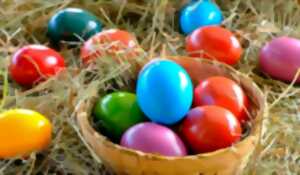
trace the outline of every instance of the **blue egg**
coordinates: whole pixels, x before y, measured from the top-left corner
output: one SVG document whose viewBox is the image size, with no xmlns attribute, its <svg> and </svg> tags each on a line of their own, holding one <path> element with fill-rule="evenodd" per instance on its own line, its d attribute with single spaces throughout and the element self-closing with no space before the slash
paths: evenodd
<svg viewBox="0 0 300 175">
<path fill-rule="evenodd" d="M 170 60 L 162 59 L 155 59 L 144 66 L 144 67 L 139 74 L 138 78 L 137 87 L 137 97 L 138 103 L 141 109 L 150 120 L 157 123 L 169 125 L 174 124 L 183 119 L 186 114 L 189 110 L 192 104 L 193 92 L 193 85 L 191 80 L 185 69 L 175 62 Z"/>
<path fill-rule="evenodd" d="M 191 2 L 182 9 L 180 13 L 180 19 L 179 17 L 180 22 L 180 26 L 183 33 L 187 35 L 191 33 L 196 29 L 200 27 L 212 25 L 219 25 L 221 24 L 223 20 L 223 16 L 221 11 L 217 5 L 213 3 L 208 0 L 200 0 L 198 1 L 193 1 Z"/>
</svg>

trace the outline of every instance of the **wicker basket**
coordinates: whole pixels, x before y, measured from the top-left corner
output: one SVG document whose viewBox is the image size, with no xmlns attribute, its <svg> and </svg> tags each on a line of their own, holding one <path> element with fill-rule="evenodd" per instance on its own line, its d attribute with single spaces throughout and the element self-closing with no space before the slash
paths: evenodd
<svg viewBox="0 0 300 175">
<path fill-rule="evenodd" d="M 248 136 L 238 143 L 229 148 L 223 149 L 209 153 L 180 157 L 168 157 L 145 153 L 125 148 L 111 142 L 104 136 L 94 130 L 90 123 L 88 112 L 91 104 L 87 103 L 82 103 L 77 110 L 77 120 L 82 133 L 86 141 L 107 167 L 117 174 L 140 175 L 223 175 L 240 174 L 247 163 L 257 144 L 262 128 L 262 119 L 265 112 L 266 104 L 265 99 L 262 93 L 252 80 L 248 78 L 244 75 L 236 71 L 229 66 L 210 60 L 185 57 L 169 57 L 185 68 L 191 77 L 194 83 L 197 83 L 198 81 L 211 76 L 220 75 L 228 77 L 234 80 L 241 85 L 252 102 L 251 113 L 254 119 L 253 121 L 253 125 Z"/>
</svg>

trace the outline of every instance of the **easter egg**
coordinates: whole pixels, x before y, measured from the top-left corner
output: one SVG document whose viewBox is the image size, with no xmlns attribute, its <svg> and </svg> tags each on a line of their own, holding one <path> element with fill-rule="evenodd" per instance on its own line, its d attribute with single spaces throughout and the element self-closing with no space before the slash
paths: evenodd
<svg viewBox="0 0 300 175">
<path fill-rule="evenodd" d="M 183 122 L 182 127 L 182 133 L 184 137 L 188 144 L 195 153 L 203 153 L 215 151 L 219 149 L 225 148 L 230 146 L 241 139 L 242 130 L 240 124 L 232 113 L 228 110 L 224 108 L 217 106 L 203 106 L 194 108 L 189 112 Z"/>
<path fill-rule="evenodd" d="M 95 34 L 101 31 L 102 29 L 102 25 L 100 21 L 99 21 L 97 17 L 87 11 L 77 8 L 68 8 L 61 10 L 54 15 L 50 20 L 48 24 L 48 32 L 47 34 L 50 39 L 52 43 L 57 44 L 61 41 L 77 41 L 86 40 Z"/>
<path fill-rule="evenodd" d="M 132 57 L 137 54 L 137 50 L 136 50 L 139 46 L 136 40 L 135 36 L 126 31 L 117 29 L 109 29 L 111 30 L 106 30 L 99 33 L 95 35 L 85 42 L 81 49 L 81 53 L 80 56 L 84 63 L 87 63 L 96 58 L 101 56 L 108 55 L 125 55 L 128 57 Z"/>
<path fill-rule="evenodd" d="M 196 30 L 190 35 L 186 39 L 186 50 L 189 55 L 193 57 L 198 57 L 202 58 L 213 59 L 232 65 L 236 64 L 240 60 L 243 50 L 237 38 L 228 30 L 224 28 L 217 26 L 206 26 L 208 27 L 203 27 Z"/>
<path fill-rule="evenodd" d="M 23 109 L 13 109 L 0 113 L 0 157 L 1 159 L 5 158 L 9 158 L 21 156 L 25 156 L 35 151 L 40 151 L 44 149 L 48 146 L 51 141 L 51 134 L 52 128 L 51 124 L 46 117 L 37 112 L 31 110 Z"/>
<path fill-rule="evenodd" d="M 113 92 L 115 93 L 108 94 L 98 100 L 94 108 L 94 112 L 93 113 L 97 123 L 104 134 L 108 136 L 113 140 L 117 140 L 118 142 L 124 132 L 130 127 L 137 123 L 142 122 L 146 120 L 137 103 L 136 96 L 135 94 L 127 92 Z"/>
<path fill-rule="evenodd" d="M 137 95 L 138 103 L 145 115 L 154 122 L 169 125 L 174 124 L 183 119 L 185 115 L 188 111 L 192 103 L 193 93 L 193 87 L 192 82 L 189 76 L 185 70 L 179 65 L 173 61 L 164 59 L 157 59 L 152 61 L 145 65 L 139 74 L 138 78 L 137 87 Z"/>
<path fill-rule="evenodd" d="M 223 20 L 223 16 L 221 11 L 217 5 L 213 3 L 208 0 L 198 0 L 200 1 L 195 1 L 191 2 L 188 4 L 181 10 L 179 20 L 180 26 L 183 33 L 188 35 L 198 28 L 200 27 L 212 25 L 219 25 L 221 24 Z"/>
<path fill-rule="evenodd" d="M 184 144 L 180 138 L 170 129 L 164 126 L 155 123 L 145 122 L 146 123 L 141 123 L 133 126 L 126 131 L 122 137 L 120 144 L 125 147 L 132 149 L 141 151 L 146 153 L 150 153 L 159 154 L 165 156 L 183 156 L 187 155 L 187 151 Z"/>
<path fill-rule="evenodd" d="M 206 79 L 200 82 L 197 86 L 194 91 L 194 106 L 215 105 L 223 107 L 227 109 L 233 113 L 240 122 L 245 122 L 248 118 L 246 111 L 249 105 L 248 97 L 245 94 L 243 90 L 237 83 L 232 80 L 225 77 L 218 76 L 214 76 Z"/>
<path fill-rule="evenodd" d="M 268 43 L 261 49 L 259 57 L 259 65 L 261 70 L 268 75 L 276 79 L 283 80 L 281 81 L 291 82 L 295 76 L 297 72 L 297 71 L 300 67 L 300 40 L 296 39 L 297 38 L 285 37 L 279 37 L 274 39 Z M 298 84 L 300 82 L 300 78 L 298 78 L 297 80 Z"/>
<path fill-rule="evenodd" d="M 39 45 L 27 45 L 18 50 L 13 56 L 11 61 L 10 68 L 10 73 L 12 78 L 19 84 L 25 86 L 30 86 L 42 80 L 44 80 L 55 75 L 60 71 L 65 68 L 64 58 L 60 54 L 53 50 L 45 46 Z"/>
</svg>

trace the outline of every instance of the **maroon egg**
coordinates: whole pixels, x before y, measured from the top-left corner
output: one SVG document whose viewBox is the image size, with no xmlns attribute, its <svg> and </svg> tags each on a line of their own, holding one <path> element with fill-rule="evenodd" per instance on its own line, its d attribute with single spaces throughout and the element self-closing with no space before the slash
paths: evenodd
<svg viewBox="0 0 300 175">
<path fill-rule="evenodd" d="M 46 79 L 54 76 L 58 73 L 65 68 L 65 64 L 64 59 L 59 53 L 54 50 L 42 45 L 26 45 L 18 50 L 13 56 L 11 61 L 10 68 L 9 66 L 11 76 L 13 80 L 14 80 L 19 84 L 23 86 L 30 86 L 36 83 Z"/>
<path fill-rule="evenodd" d="M 146 123 L 141 123 L 133 126 L 126 131 L 122 137 L 121 141 L 121 145 L 125 147 L 141 151 L 148 153 L 152 153 L 159 154 L 166 156 L 183 156 L 187 155 L 187 151 L 185 146 L 181 139 L 177 135 L 177 134 L 170 129 L 164 126 L 149 122 L 144 122 Z"/>
<path fill-rule="evenodd" d="M 240 140 L 242 133 L 242 129 L 239 122 L 234 115 L 228 110 L 222 107 L 216 106 L 210 105 L 212 106 L 204 106 L 193 108 L 187 115 L 182 124 L 182 132 L 185 139 L 194 152 L 195 153 L 203 153 L 216 151 L 216 150 L 228 147 Z"/>
</svg>

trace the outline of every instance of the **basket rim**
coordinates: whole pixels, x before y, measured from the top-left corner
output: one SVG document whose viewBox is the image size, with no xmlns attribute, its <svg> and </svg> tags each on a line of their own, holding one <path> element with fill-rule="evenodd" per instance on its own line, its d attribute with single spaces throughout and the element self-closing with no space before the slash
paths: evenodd
<svg viewBox="0 0 300 175">
<path fill-rule="evenodd" d="M 253 87 L 258 94 L 258 95 L 263 101 L 259 107 L 261 108 L 257 112 L 256 119 L 261 120 L 261 127 L 254 131 L 252 130 L 249 135 L 242 140 L 238 142 L 233 144 L 232 146 L 216 150 L 216 151 L 192 155 L 180 156 L 165 156 L 157 154 L 151 153 L 146 153 L 141 151 L 128 148 L 122 146 L 109 140 L 106 136 L 102 135 L 100 132 L 95 130 L 92 126 L 89 120 L 89 116 L 86 111 L 82 111 L 77 114 L 77 122 L 79 125 L 82 133 L 83 127 L 80 125 L 85 124 L 87 128 L 85 128 L 89 133 L 93 137 L 103 144 L 110 147 L 112 149 L 118 150 L 118 151 L 137 156 L 141 157 L 154 159 L 159 160 L 189 160 L 194 159 L 205 158 L 214 156 L 225 153 L 230 150 L 234 151 L 234 150 L 251 141 L 255 143 L 257 140 L 256 136 L 260 134 L 262 126 L 262 120 L 266 114 L 267 104 L 265 97 L 260 89 L 253 80 L 244 74 L 236 70 L 232 67 L 223 63 L 219 62 L 215 60 L 204 59 L 195 57 L 181 56 L 165 56 L 164 58 L 172 60 L 181 59 L 193 59 L 194 61 L 198 61 L 207 64 L 213 64 L 217 66 L 221 66 L 237 75 L 238 77 L 242 77 L 246 80 L 251 81 Z M 83 106 L 84 104 L 79 105 Z"/>
</svg>

